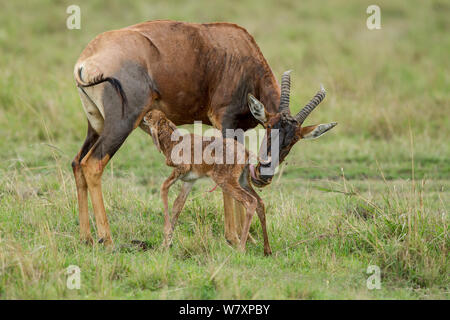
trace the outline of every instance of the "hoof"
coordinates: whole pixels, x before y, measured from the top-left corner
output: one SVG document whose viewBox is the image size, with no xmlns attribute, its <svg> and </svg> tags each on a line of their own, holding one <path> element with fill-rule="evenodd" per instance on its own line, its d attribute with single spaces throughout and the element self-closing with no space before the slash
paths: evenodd
<svg viewBox="0 0 450 320">
<path fill-rule="evenodd" d="M 89 235 L 90 236 L 82 236 L 80 240 L 81 242 L 82 243 L 86 245 L 91 246 L 95 243 L 94 242 L 93 238 Z"/>
<path fill-rule="evenodd" d="M 137 240 L 133 240 L 131 241 L 132 245 L 136 246 L 140 249 L 144 251 L 148 250 L 149 248 L 147 244 L 143 241 Z"/>
<path fill-rule="evenodd" d="M 238 236 L 237 235 L 236 233 L 234 236 L 230 236 L 226 237 L 226 240 L 229 245 L 234 246 L 238 246 L 240 244 L 240 240 Z"/>
<path fill-rule="evenodd" d="M 238 248 L 238 252 L 243 253 L 247 252 L 246 251 L 246 248 L 244 247 L 239 246 Z"/>
<path fill-rule="evenodd" d="M 101 238 L 98 240 L 98 244 L 102 244 L 108 247 L 112 246 L 113 244 L 112 239 L 110 238 Z"/>
<path fill-rule="evenodd" d="M 172 247 L 173 246 L 173 242 L 171 241 L 164 241 L 163 243 L 163 247 L 164 249 L 168 249 Z"/>
<path fill-rule="evenodd" d="M 170 230 L 168 233 L 167 231 L 164 237 L 163 243 L 163 247 L 167 249 L 168 248 L 172 247 L 173 241 L 173 234 Z"/>
</svg>

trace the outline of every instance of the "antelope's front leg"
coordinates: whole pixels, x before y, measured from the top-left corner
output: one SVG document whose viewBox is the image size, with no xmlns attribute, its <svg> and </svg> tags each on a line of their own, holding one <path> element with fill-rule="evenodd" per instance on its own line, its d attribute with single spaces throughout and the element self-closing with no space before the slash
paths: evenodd
<svg viewBox="0 0 450 320">
<path fill-rule="evenodd" d="M 240 240 L 237 232 L 236 219 L 234 211 L 234 199 L 227 193 L 223 192 L 224 208 L 224 231 L 226 240 L 233 245 L 238 245 L 240 242 Z"/>
<path fill-rule="evenodd" d="M 240 186 L 238 182 L 226 182 L 222 184 L 219 184 L 222 189 L 224 193 L 226 193 L 236 201 L 242 203 L 246 210 L 246 218 L 242 230 L 240 240 L 238 243 L 238 249 L 241 251 L 245 251 L 245 247 L 248 237 L 249 229 L 252 217 L 256 209 L 257 203 L 256 199 L 244 189 Z"/>
</svg>

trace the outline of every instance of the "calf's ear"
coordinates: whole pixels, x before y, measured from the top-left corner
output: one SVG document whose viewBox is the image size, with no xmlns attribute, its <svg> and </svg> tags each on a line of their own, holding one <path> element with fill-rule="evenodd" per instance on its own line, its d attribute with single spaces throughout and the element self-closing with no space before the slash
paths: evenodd
<svg viewBox="0 0 450 320">
<path fill-rule="evenodd" d="M 161 149 L 159 140 L 158 135 L 158 131 L 157 127 L 150 127 L 150 131 L 152 138 L 153 141 L 159 153 L 160 151 L 161 153 Z"/>
<path fill-rule="evenodd" d="M 336 126 L 337 125 L 336 121 L 331 123 L 314 125 L 311 126 L 301 127 L 300 133 L 301 139 L 313 139 L 317 138 L 321 136 Z"/>
</svg>

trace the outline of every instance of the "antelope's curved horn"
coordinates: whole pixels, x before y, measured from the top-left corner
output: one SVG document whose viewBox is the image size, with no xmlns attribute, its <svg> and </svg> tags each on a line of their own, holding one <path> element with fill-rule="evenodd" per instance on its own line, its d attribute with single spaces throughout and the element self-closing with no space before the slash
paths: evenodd
<svg viewBox="0 0 450 320">
<path fill-rule="evenodd" d="M 323 100 L 325 98 L 326 92 L 323 86 L 321 84 L 321 88 L 316 94 L 308 103 L 295 117 L 295 119 L 300 123 L 298 124 L 302 124 L 308 116 Z"/>
<path fill-rule="evenodd" d="M 290 94 L 290 76 L 291 70 L 288 70 L 283 73 L 281 81 L 281 94 L 280 99 L 279 112 L 289 112 Z"/>
</svg>

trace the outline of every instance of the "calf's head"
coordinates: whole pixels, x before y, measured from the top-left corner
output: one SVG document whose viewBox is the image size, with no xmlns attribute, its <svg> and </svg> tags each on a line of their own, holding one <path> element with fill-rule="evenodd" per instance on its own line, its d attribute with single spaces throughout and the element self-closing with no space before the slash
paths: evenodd
<svg viewBox="0 0 450 320">
<path fill-rule="evenodd" d="M 154 143 L 159 152 L 161 152 L 161 147 L 160 136 L 163 134 L 167 135 L 169 138 L 172 132 L 177 130 L 177 128 L 166 116 L 162 111 L 154 109 L 150 111 L 144 116 L 143 120 L 144 124 L 148 127 Z"/>
<path fill-rule="evenodd" d="M 294 116 L 290 113 L 289 103 L 290 99 L 290 71 L 283 73 L 281 84 L 281 95 L 278 113 L 269 113 L 261 102 L 252 95 L 248 93 L 248 103 L 250 110 L 253 115 L 265 128 L 266 132 L 260 155 L 261 165 L 269 167 L 275 166 L 283 161 L 295 143 L 302 139 L 312 139 L 317 138 L 330 130 L 338 124 L 336 122 L 306 126 L 303 126 L 304 121 L 313 110 L 325 97 L 325 91 L 322 86 L 318 92 L 300 112 Z M 274 140 L 277 145 L 272 147 Z"/>
</svg>

